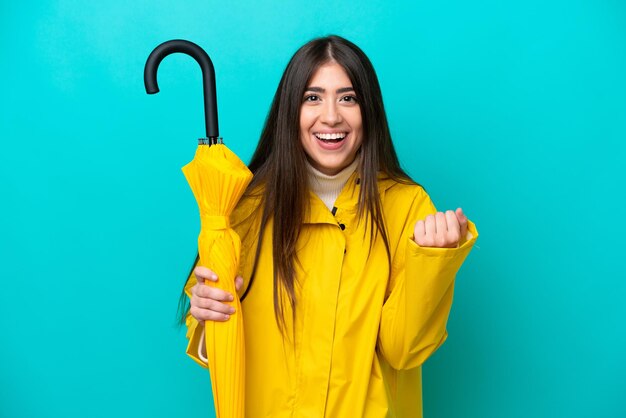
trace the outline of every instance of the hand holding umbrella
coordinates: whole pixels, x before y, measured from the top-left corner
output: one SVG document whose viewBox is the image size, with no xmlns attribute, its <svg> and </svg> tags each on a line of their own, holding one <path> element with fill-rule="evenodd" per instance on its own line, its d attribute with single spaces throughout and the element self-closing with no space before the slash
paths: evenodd
<svg viewBox="0 0 626 418">
<path fill-rule="evenodd" d="M 221 280 L 210 284 L 236 295 L 234 280 L 238 269 L 241 243 L 239 236 L 230 228 L 229 217 L 252 178 L 252 174 L 243 162 L 223 144 L 218 131 L 214 68 L 208 55 L 196 44 L 182 40 L 172 40 L 159 45 L 149 56 L 144 71 L 144 80 L 147 93 L 152 94 L 159 91 L 156 79 L 157 66 L 168 55 L 179 52 L 192 56 L 201 66 L 203 77 L 205 112 L 206 138 L 201 138 L 193 160 L 182 168 L 198 204 L 201 221 L 201 229 L 198 240 L 200 264 L 211 268 Z M 244 337 L 240 301 L 235 297 L 234 304 L 235 312 L 227 322 L 205 321 L 205 341 L 217 418 L 244 418 L 244 361 Z"/>
</svg>

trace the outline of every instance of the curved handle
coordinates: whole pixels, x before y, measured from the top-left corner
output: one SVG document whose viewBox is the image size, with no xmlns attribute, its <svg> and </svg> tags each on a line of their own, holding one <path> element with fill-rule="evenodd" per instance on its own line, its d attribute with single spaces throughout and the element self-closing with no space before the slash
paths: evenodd
<svg viewBox="0 0 626 418">
<path fill-rule="evenodd" d="M 171 40 L 163 43 L 158 46 L 152 51 L 147 60 L 144 70 L 144 82 L 147 94 L 154 94 L 159 92 L 156 74 L 160 63 L 166 56 L 175 53 L 184 53 L 194 58 L 201 67 L 203 79 L 204 107 L 205 115 L 206 137 L 212 139 L 217 139 L 219 135 L 217 112 L 216 87 L 214 67 L 211 60 L 206 52 L 198 45 L 189 41 L 183 40 Z"/>
</svg>

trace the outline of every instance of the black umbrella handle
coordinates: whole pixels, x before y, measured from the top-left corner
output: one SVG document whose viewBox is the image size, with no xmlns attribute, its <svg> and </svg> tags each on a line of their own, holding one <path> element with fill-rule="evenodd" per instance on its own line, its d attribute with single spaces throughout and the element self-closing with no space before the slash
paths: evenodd
<svg viewBox="0 0 626 418">
<path fill-rule="evenodd" d="M 217 111 L 216 89 L 215 74 L 213 64 L 207 53 L 198 45 L 189 41 L 183 40 L 171 40 L 163 43 L 156 47 L 148 57 L 144 70 L 144 82 L 147 94 L 154 94 L 159 92 L 157 80 L 157 73 L 158 67 L 162 60 L 167 56 L 174 53 L 184 53 L 194 58 L 201 67 L 203 78 L 204 108 L 205 112 L 206 137 L 212 141 L 209 142 L 216 142 L 219 135 Z"/>
</svg>

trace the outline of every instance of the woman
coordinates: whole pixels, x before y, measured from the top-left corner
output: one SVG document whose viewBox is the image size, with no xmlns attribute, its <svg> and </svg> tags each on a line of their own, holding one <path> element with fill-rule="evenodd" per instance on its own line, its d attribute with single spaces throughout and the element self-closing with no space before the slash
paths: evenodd
<svg viewBox="0 0 626 418">
<path fill-rule="evenodd" d="M 257 148 L 249 167 L 255 176 L 230 221 L 242 239 L 240 276 L 235 279 L 242 301 L 246 343 L 246 417 L 421 417 L 421 364 L 446 340 L 446 324 L 452 301 L 454 277 L 478 235 L 461 210 L 437 212 L 425 191 L 401 170 L 390 136 L 378 81 L 370 61 L 358 47 L 343 38 L 332 36 L 310 41 L 295 53 L 282 76 Z M 204 367 L 203 323 L 207 320 L 226 321 L 234 312 L 228 302 L 235 297 L 203 282 L 219 280 L 209 268 L 197 266 L 187 285 L 191 306 L 187 319 L 189 344 L 188 354 Z"/>
</svg>

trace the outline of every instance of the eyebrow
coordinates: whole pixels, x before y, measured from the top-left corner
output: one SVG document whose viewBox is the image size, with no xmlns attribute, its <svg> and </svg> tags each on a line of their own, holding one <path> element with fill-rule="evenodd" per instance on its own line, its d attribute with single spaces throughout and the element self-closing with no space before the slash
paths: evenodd
<svg viewBox="0 0 626 418">
<path fill-rule="evenodd" d="M 305 91 L 309 91 L 316 92 L 324 93 L 325 91 L 326 90 L 320 87 L 310 86 L 312 87 L 307 87 Z M 336 90 L 338 94 L 347 92 L 354 91 L 354 87 L 343 87 Z"/>
</svg>

